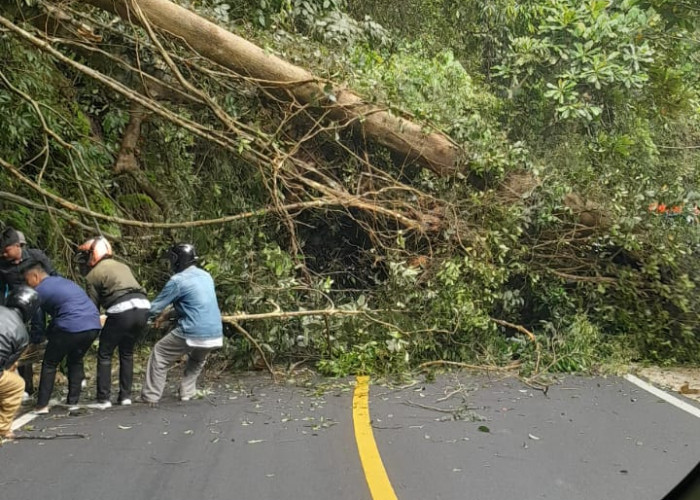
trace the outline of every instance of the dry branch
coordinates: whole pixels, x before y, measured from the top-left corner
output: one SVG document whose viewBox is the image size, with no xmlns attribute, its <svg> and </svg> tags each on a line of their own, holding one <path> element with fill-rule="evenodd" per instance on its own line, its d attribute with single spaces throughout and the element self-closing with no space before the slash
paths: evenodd
<svg viewBox="0 0 700 500">
<path fill-rule="evenodd" d="M 269 207 L 220 218 L 171 223 L 159 222 L 146 222 L 105 215 L 85 208 L 62 198 L 48 191 L 26 177 L 15 167 L 0 157 L 0 165 L 21 182 L 30 187 L 40 194 L 52 200 L 64 208 L 78 213 L 121 225 L 136 227 L 159 229 L 166 229 L 187 228 L 228 223 L 243 220 L 248 218 L 266 215 L 275 211 L 277 207 Z M 285 210 L 299 210 L 337 205 L 337 200 L 318 199 L 310 201 L 286 205 Z"/>
<path fill-rule="evenodd" d="M 252 320 L 275 319 L 282 319 L 307 316 L 329 316 L 344 315 L 348 316 L 365 315 L 372 311 L 347 310 L 331 308 L 330 309 L 291 311 L 278 311 L 267 313 L 250 314 L 244 313 L 240 313 L 232 315 L 226 315 L 222 316 L 222 321 L 230 323 L 235 323 L 239 321 Z"/>
<path fill-rule="evenodd" d="M 494 318 L 489 318 L 494 322 L 500 325 L 513 329 L 522 333 L 528 336 L 529 340 L 536 342 L 536 338 L 534 334 L 523 326 L 515 324 L 502 320 Z"/>
<path fill-rule="evenodd" d="M 226 321 L 233 325 L 247 340 L 253 344 L 259 353 L 263 361 L 271 375 L 272 379 L 276 382 L 276 375 L 263 350 L 258 342 L 244 329 L 235 321 Z"/>
</svg>

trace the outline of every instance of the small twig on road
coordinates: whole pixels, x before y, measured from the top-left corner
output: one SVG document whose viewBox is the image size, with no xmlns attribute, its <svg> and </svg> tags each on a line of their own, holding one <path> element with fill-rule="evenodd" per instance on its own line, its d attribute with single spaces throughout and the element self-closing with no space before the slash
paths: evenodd
<svg viewBox="0 0 700 500">
<path fill-rule="evenodd" d="M 202 399 L 206 400 L 211 406 L 218 407 L 218 404 L 208 395 L 206 394 L 202 396 Z"/>
<path fill-rule="evenodd" d="M 289 368 L 287 370 L 287 374 L 288 376 L 293 374 L 294 370 L 305 363 L 310 359 L 310 357 L 306 357 L 301 360 L 291 364 Z"/>
<path fill-rule="evenodd" d="M 409 406 L 440 412 L 453 414 L 459 410 L 455 409 L 446 409 L 425 405 L 411 401 L 412 400 L 408 400 L 402 403 Z"/>
<path fill-rule="evenodd" d="M 466 401 L 467 394 L 465 392 L 466 387 L 460 383 L 459 383 L 457 388 L 454 390 L 448 393 L 443 397 L 436 400 L 436 402 L 441 402 L 445 401 L 449 399 L 453 396 L 461 393 L 464 401 L 465 400 Z"/>
<path fill-rule="evenodd" d="M 389 391 L 381 393 L 376 394 L 376 397 L 381 397 L 408 389 L 418 385 L 419 381 L 415 381 L 411 383 L 401 386 L 400 386 L 393 388 Z"/>
<path fill-rule="evenodd" d="M 210 426 L 217 425 L 224 423 L 232 422 L 234 420 L 232 419 L 226 419 L 222 420 L 217 420 L 211 421 L 206 425 Z"/>
<path fill-rule="evenodd" d="M 62 434 L 40 435 L 42 436 L 34 435 L 17 435 L 12 439 L 17 440 L 44 440 L 67 439 L 87 439 L 89 436 L 85 434 L 77 433 L 73 433 L 69 434 Z"/>
<path fill-rule="evenodd" d="M 244 410 L 244 413 L 248 413 L 258 415 L 263 415 L 271 419 L 273 418 L 270 414 L 264 411 L 252 410 Z"/>
<path fill-rule="evenodd" d="M 155 461 L 161 464 L 166 465 L 179 465 L 189 463 L 189 460 L 177 461 L 163 461 L 159 459 L 154 456 L 149 457 Z"/>
<path fill-rule="evenodd" d="M 530 379 L 521 378 L 521 382 L 531 388 L 531 389 L 541 391 L 546 397 L 548 394 L 548 390 L 551 384 L 547 384 L 543 383 Z"/>
</svg>

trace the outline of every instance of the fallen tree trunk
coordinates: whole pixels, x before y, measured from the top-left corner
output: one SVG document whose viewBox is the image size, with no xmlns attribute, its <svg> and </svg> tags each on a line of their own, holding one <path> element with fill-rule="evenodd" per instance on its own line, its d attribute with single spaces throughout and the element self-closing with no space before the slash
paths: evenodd
<svg viewBox="0 0 700 500">
<path fill-rule="evenodd" d="M 446 136 L 439 133 L 425 133 L 420 125 L 394 115 L 383 108 L 367 103 L 359 96 L 347 90 L 334 86 L 329 93 L 325 88 L 326 84 L 309 72 L 268 53 L 263 49 L 201 17 L 195 13 L 166 0 L 85 0 L 90 4 L 119 15 L 129 22 L 138 22 L 141 13 L 150 25 L 181 39 L 199 54 L 245 77 L 257 80 L 260 85 L 279 91 L 277 95 L 295 100 L 304 105 L 321 108 L 325 115 L 332 120 L 352 124 L 356 132 L 371 141 L 386 147 L 401 157 L 403 161 L 414 161 L 441 176 L 453 174 L 460 158 L 460 149 Z M 130 9 L 130 5 L 138 6 L 139 14 Z"/>
</svg>

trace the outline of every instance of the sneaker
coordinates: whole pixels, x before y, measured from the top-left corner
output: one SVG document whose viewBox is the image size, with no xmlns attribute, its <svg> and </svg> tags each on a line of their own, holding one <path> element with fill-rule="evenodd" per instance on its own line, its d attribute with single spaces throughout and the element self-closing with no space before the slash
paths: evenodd
<svg viewBox="0 0 700 500">
<path fill-rule="evenodd" d="M 187 402 L 191 400 L 191 397 L 188 396 L 184 396 L 180 398 L 180 401 L 185 402 Z"/>
<path fill-rule="evenodd" d="M 31 401 L 32 398 L 28 392 L 24 392 L 22 396 L 22 403 L 27 403 L 25 402 Z"/>
<path fill-rule="evenodd" d="M 95 409 L 104 410 L 108 409 L 112 407 L 112 403 L 109 401 L 105 401 L 103 402 L 99 402 L 92 404 L 88 405 L 88 408 Z"/>
<path fill-rule="evenodd" d="M 81 409 L 79 405 L 70 405 L 68 408 L 69 413 L 76 412 Z"/>
<path fill-rule="evenodd" d="M 86 389 L 87 387 L 87 380 L 85 379 L 84 378 L 81 382 L 81 389 Z"/>
<path fill-rule="evenodd" d="M 119 405 L 124 406 L 128 406 L 132 405 L 132 400 L 127 398 L 128 399 L 126 399 L 119 401 Z"/>
<path fill-rule="evenodd" d="M 35 415 L 45 415 L 49 413 L 49 408 L 50 407 L 46 406 L 41 408 L 36 408 L 32 413 Z"/>
</svg>

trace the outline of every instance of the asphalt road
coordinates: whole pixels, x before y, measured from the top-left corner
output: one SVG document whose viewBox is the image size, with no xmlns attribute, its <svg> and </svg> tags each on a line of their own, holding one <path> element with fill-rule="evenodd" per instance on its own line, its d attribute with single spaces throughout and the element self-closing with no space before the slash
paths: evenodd
<svg viewBox="0 0 700 500">
<path fill-rule="evenodd" d="M 492 500 L 502 499 L 611 499 L 660 500 L 700 459 L 700 420 L 621 379 L 568 378 L 550 389 L 547 397 L 514 379 L 494 380 L 461 376 L 445 376 L 431 383 L 421 382 L 402 388 L 371 385 L 369 403 L 373 433 L 389 479 L 399 500 L 449 499 Z M 372 500 L 358 452 L 353 425 L 353 394 L 351 381 L 332 382 L 323 391 L 272 385 L 260 377 L 247 377 L 238 381 L 215 386 L 215 393 L 205 399 L 182 403 L 169 399 L 154 409 L 138 405 L 72 415 L 56 407 L 49 416 L 34 419 L 21 434 L 41 439 L 22 439 L 0 447 L 0 499 L 50 498 L 59 500 L 190 499 Z"/>
</svg>

